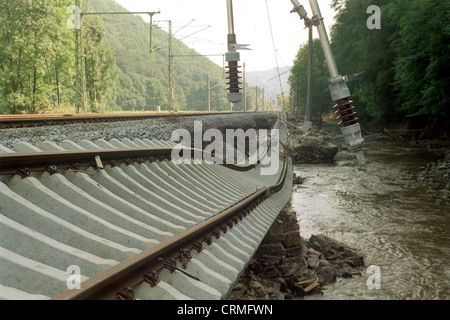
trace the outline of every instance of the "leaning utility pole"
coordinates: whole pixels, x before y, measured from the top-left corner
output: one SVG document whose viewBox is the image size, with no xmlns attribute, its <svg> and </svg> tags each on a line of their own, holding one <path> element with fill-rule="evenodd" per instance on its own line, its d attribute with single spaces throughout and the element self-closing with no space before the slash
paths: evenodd
<svg viewBox="0 0 450 320">
<path fill-rule="evenodd" d="M 362 145 L 364 141 L 362 137 L 360 125 L 353 111 L 354 107 L 350 105 L 353 102 L 349 100 L 350 92 L 346 83 L 348 78 L 339 74 L 323 20 L 317 0 L 309 0 L 313 15 L 312 20 L 308 18 L 308 14 L 302 5 L 299 4 L 298 0 L 291 0 L 295 8 L 290 12 L 297 12 L 301 19 L 305 20 L 305 26 L 312 22 L 317 28 L 331 78 L 329 80 L 329 89 L 331 94 L 332 100 L 338 103 L 335 105 L 337 117 L 340 121 L 341 128 L 345 141 L 352 151 L 354 151 L 357 158 L 358 168 L 362 170 L 366 170 L 366 161 L 362 149 Z"/>
<path fill-rule="evenodd" d="M 307 103 L 306 108 L 305 121 L 304 125 L 305 131 L 310 131 L 312 127 L 312 105 L 313 83 L 313 27 L 311 23 L 308 27 L 309 31 L 308 57 L 308 84 Z"/>
</svg>

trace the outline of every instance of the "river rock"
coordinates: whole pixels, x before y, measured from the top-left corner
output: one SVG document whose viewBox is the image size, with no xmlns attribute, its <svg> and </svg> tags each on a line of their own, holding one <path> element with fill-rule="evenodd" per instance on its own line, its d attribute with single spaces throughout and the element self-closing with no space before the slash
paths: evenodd
<svg viewBox="0 0 450 320">
<path fill-rule="evenodd" d="M 403 175 L 403 179 L 415 180 L 416 186 L 424 188 L 423 193 L 428 197 L 426 198 L 434 199 L 436 203 L 440 203 L 450 205 L 450 150 L 446 150 L 444 159 L 438 160 L 437 162 L 433 162 L 421 167 L 407 171 Z"/>
<path fill-rule="evenodd" d="M 323 136 L 301 136 L 296 139 L 294 143 L 294 149 L 292 158 L 295 164 L 309 164 L 328 163 L 332 163 L 335 156 L 339 150 L 338 146 L 332 143 Z"/>
<path fill-rule="evenodd" d="M 360 267 L 364 265 L 364 259 L 362 255 L 358 253 L 356 249 L 348 245 L 342 243 L 334 239 L 324 235 L 312 235 L 309 240 L 308 245 L 310 247 L 317 251 L 322 253 L 325 259 L 332 262 L 335 261 L 337 262 L 344 261 L 348 264 L 354 267 Z"/>
<path fill-rule="evenodd" d="M 322 280 L 324 284 L 331 283 L 335 282 L 337 277 L 337 269 L 335 265 L 324 259 L 321 259 L 317 268 L 317 272 L 316 273 L 318 278 Z"/>
<path fill-rule="evenodd" d="M 337 277 L 348 278 L 357 273 L 354 269 L 363 264 L 363 258 L 355 249 L 336 240 L 323 235 L 314 235 L 307 241 L 300 237 L 299 226 L 295 210 L 286 207 L 276 219 L 270 231 L 261 244 L 254 257 L 245 271 L 231 294 L 231 299 L 240 300 L 270 299 L 274 300 L 299 298 L 307 295 L 320 293 L 323 285 L 335 282 Z"/>
<path fill-rule="evenodd" d="M 317 268 L 316 267 L 320 261 L 318 257 L 314 255 L 312 255 L 307 258 L 307 264 L 309 268 L 313 269 Z"/>
<path fill-rule="evenodd" d="M 301 243 L 302 240 L 298 231 L 292 231 L 285 233 L 283 241 L 283 243 L 286 248 L 298 247 L 302 244 Z"/>
</svg>

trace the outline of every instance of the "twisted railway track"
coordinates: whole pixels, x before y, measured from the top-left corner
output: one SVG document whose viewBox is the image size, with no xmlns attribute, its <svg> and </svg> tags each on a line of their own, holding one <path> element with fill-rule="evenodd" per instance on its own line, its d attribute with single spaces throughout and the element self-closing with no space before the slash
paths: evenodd
<svg viewBox="0 0 450 320">
<path fill-rule="evenodd" d="M 271 225 L 290 198 L 292 186 L 292 164 L 286 148 L 282 148 L 277 174 L 269 176 L 260 175 L 262 161 L 246 166 L 199 163 L 176 165 L 169 159 L 174 143 L 144 139 L 126 140 L 114 139 L 78 142 L 64 141 L 58 145 L 49 141 L 34 146 L 27 143 L 19 143 L 12 149 L 0 147 L 0 281 L 0 298 L 5 299 L 225 299 L 256 251 Z M 81 287 L 69 289 L 69 267 L 76 267 L 80 272 Z M 280 141 L 283 146 L 289 146 L 289 134 L 286 127 L 277 122 L 276 126 L 280 129 Z"/>
</svg>

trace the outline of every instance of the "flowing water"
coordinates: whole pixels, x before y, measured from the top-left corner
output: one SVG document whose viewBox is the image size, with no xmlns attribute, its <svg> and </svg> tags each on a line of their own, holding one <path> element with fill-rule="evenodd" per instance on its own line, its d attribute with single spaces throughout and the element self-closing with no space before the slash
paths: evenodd
<svg viewBox="0 0 450 320">
<path fill-rule="evenodd" d="M 429 300 L 434 299 L 445 300 L 450 299 L 450 228 L 450 205 L 438 204 L 426 194 L 426 187 L 419 187 L 411 181 L 401 177 L 404 172 L 437 160 L 439 156 L 422 148 L 415 148 L 406 143 L 384 138 L 365 144 L 364 151 L 368 164 L 367 172 L 357 170 L 354 165 L 356 158 L 352 153 L 343 151 L 335 156 L 336 164 L 328 165 L 297 165 L 294 170 L 297 176 L 305 178 L 303 184 L 296 186 L 291 203 L 297 212 L 302 237 L 308 240 L 311 234 L 324 234 L 354 247 L 365 256 L 365 268 L 360 270 L 360 274 L 348 279 L 338 279 L 336 283 L 327 286 L 323 289 L 324 294 L 308 297 L 308 299 L 376 299 L 391 300 L 418 299 Z M 375 275 L 369 266 L 377 266 L 379 273 L 379 288 L 373 288 Z"/>
</svg>

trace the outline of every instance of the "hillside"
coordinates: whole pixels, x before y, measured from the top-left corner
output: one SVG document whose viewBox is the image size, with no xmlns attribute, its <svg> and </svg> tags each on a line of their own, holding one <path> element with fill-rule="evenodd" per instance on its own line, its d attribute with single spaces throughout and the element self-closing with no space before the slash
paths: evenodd
<svg viewBox="0 0 450 320">
<path fill-rule="evenodd" d="M 177 20 L 171 24 L 173 37 L 169 37 L 169 21 L 158 21 L 159 15 L 155 14 L 152 28 L 142 17 L 130 14 L 113 0 L 86 0 L 82 1 L 83 27 L 77 29 L 75 10 L 72 0 L 49 1 L 37 0 L 40 4 L 29 8 L 16 1 L 6 1 L 0 13 L 0 114 L 43 113 L 63 113 L 156 110 L 159 105 L 162 110 L 207 110 L 210 104 L 212 111 L 229 110 L 230 104 L 227 100 L 224 68 L 214 63 L 206 57 L 199 54 L 176 38 L 183 38 L 179 32 L 185 26 Z M 246 101 L 248 110 L 254 110 L 262 98 L 259 94 L 264 90 L 249 90 Z M 233 110 L 243 110 L 244 102 L 233 105 Z M 169 42 L 172 48 L 169 60 Z M 169 88 L 174 88 L 169 97 Z"/>
<path fill-rule="evenodd" d="M 106 45 L 112 49 L 118 70 L 118 74 L 116 86 L 116 108 L 124 110 L 155 110 L 157 105 L 161 106 L 163 110 L 167 109 L 168 103 L 167 97 L 169 78 L 169 45 L 168 22 L 157 22 L 158 15 L 154 15 L 154 21 L 158 23 L 152 30 L 152 51 L 150 55 L 150 25 L 139 16 L 129 15 L 102 15 L 107 41 Z M 174 92 L 175 106 L 176 110 L 208 110 L 208 100 L 207 83 L 209 70 L 211 79 L 211 101 L 212 109 L 221 110 L 228 108 L 222 68 L 188 47 L 173 36 L 174 74 L 175 88 Z M 128 11 L 112 0 L 90 0 L 90 12 L 121 12 Z M 86 20 L 98 25 L 98 18 L 86 16 Z"/>
<path fill-rule="evenodd" d="M 249 86 L 258 86 L 264 88 L 265 94 L 266 97 L 277 101 L 277 95 L 281 93 L 281 87 L 285 93 L 285 98 L 287 99 L 290 88 L 288 80 L 290 73 L 291 67 L 288 66 L 280 68 L 281 85 L 280 89 L 280 81 L 279 81 L 277 68 L 273 68 L 268 70 L 262 71 L 246 72 L 246 81 Z"/>
</svg>

